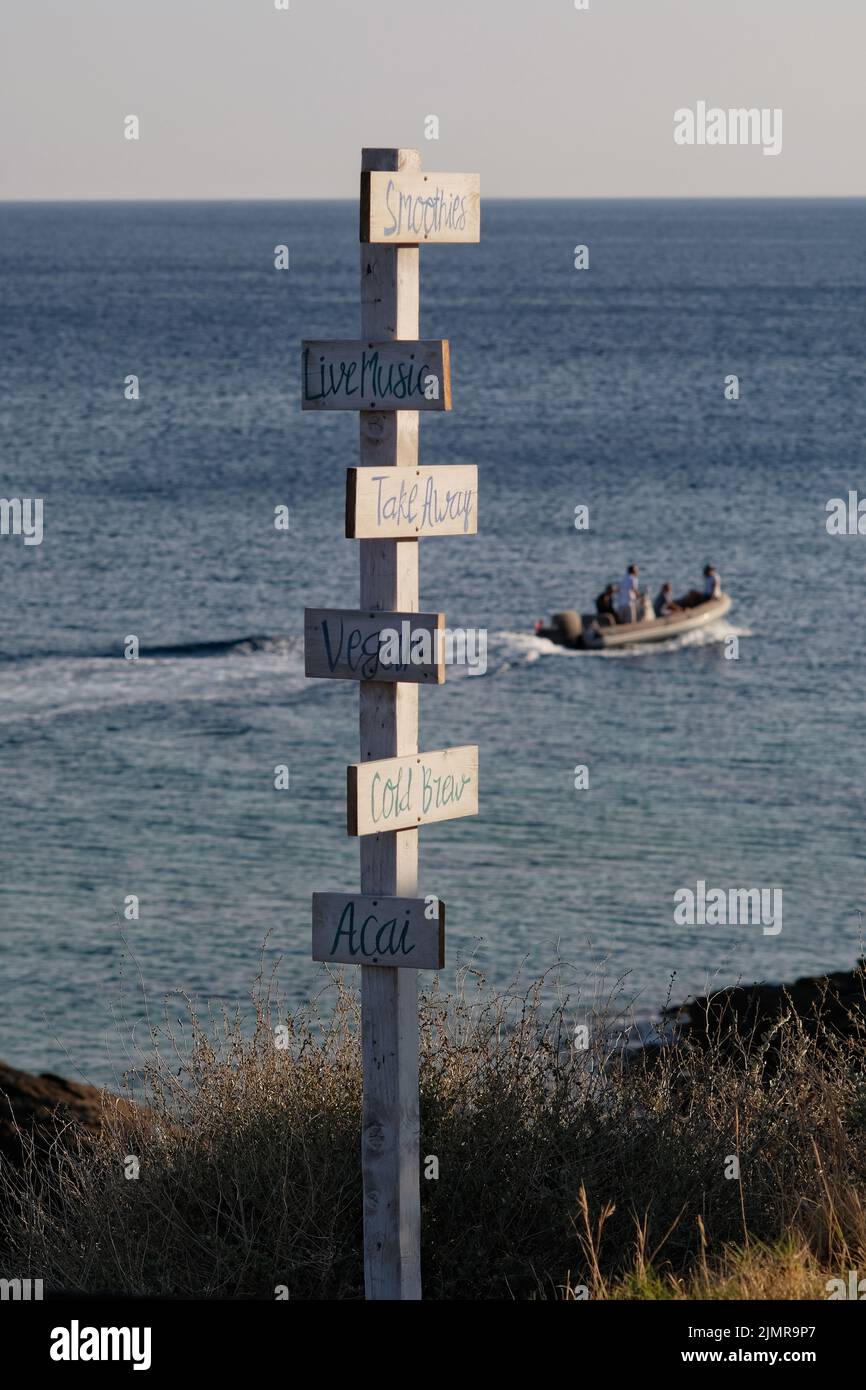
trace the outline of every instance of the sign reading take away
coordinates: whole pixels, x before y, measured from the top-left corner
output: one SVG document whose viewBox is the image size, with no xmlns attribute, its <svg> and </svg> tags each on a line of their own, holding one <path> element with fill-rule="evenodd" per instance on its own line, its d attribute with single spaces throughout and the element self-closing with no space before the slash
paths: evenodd
<svg viewBox="0 0 866 1390">
<path fill-rule="evenodd" d="M 305 609 L 305 676 L 316 678 L 349 679 L 364 681 L 395 681 L 438 684 L 445 681 L 444 614 L 316 609 Z"/>
<path fill-rule="evenodd" d="M 444 967 L 444 932 L 445 906 L 439 899 L 385 897 L 373 895 L 330 893 L 313 893 L 312 959 L 332 963 L 370 965 L 438 970 Z"/>
<path fill-rule="evenodd" d="M 477 534 L 477 466 L 447 465 L 440 467 L 390 467 L 382 469 L 350 467 L 347 471 L 346 498 L 346 537 L 358 539 L 398 539 Z"/>
<path fill-rule="evenodd" d="M 478 814 L 478 748 L 475 744 L 393 758 L 373 760 L 348 766 L 347 771 L 347 827 L 349 836 L 359 836 L 413 828 L 417 826 Z"/>
<path fill-rule="evenodd" d="M 302 408 L 306 410 L 421 410 L 442 411 L 451 409 L 450 353 L 448 340 L 394 340 L 378 342 L 344 340 L 324 341 L 305 340 L 302 345 Z"/>
<path fill-rule="evenodd" d="M 409 169 L 398 172 L 364 172 L 361 176 L 360 219 L 360 242 L 365 243 L 415 245 L 435 243 L 467 243 L 480 241 L 480 175 L 471 173 L 423 173 L 419 170 Z"/>
</svg>

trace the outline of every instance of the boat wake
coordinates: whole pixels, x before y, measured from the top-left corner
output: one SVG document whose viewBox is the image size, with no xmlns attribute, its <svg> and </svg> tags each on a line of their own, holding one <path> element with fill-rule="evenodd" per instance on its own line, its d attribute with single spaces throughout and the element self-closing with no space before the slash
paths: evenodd
<svg viewBox="0 0 866 1390">
<path fill-rule="evenodd" d="M 530 633 L 504 632 L 497 635 L 509 664 L 531 664 L 545 657 L 578 658 L 598 660 L 642 659 L 687 648 L 717 645 L 732 637 L 748 638 L 754 635 L 751 630 L 731 623 L 723 617 L 705 627 L 694 629 L 665 640 L 621 648 L 574 650 Z"/>
<path fill-rule="evenodd" d="M 185 702 L 208 703 L 255 698 L 281 700 L 304 691 L 303 637 L 251 637 L 160 646 L 140 645 L 138 660 L 125 660 L 120 646 L 104 652 L 47 654 L 0 659 L 0 725 L 35 722 L 64 715 L 141 705 L 166 707 Z"/>
<path fill-rule="evenodd" d="M 141 644 L 139 648 L 139 660 L 154 660 L 209 659 L 229 656 L 246 657 L 262 656 L 291 657 L 299 652 L 303 654 L 303 638 L 275 635 L 250 635 L 245 637 L 158 645 Z M 0 649 L 0 664 L 24 663 L 39 660 L 97 660 L 112 659 L 125 656 L 123 643 L 119 642 L 108 648 L 99 649 L 65 650 L 41 649 L 29 651 L 7 652 Z"/>
<path fill-rule="evenodd" d="M 141 646 L 140 659 L 202 659 L 224 656 L 248 657 L 257 655 L 290 656 L 298 649 L 298 639 L 288 637 L 253 635 L 243 638 L 218 641 L 208 641 L 153 647 Z"/>
</svg>

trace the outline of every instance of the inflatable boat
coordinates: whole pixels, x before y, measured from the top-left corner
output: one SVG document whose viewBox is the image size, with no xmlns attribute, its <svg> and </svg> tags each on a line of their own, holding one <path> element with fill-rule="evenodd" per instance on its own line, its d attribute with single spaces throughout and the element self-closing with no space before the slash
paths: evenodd
<svg viewBox="0 0 866 1390">
<path fill-rule="evenodd" d="M 683 633 L 705 627 L 726 615 L 733 604 L 731 597 L 724 593 L 715 598 L 684 607 L 679 611 L 661 618 L 652 617 L 631 623 L 612 623 L 608 625 L 596 614 L 579 614 L 572 610 L 554 614 L 551 626 L 537 625 L 536 635 L 572 649 L 595 650 L 633 646 L 670 639 Z"/>
</svg>

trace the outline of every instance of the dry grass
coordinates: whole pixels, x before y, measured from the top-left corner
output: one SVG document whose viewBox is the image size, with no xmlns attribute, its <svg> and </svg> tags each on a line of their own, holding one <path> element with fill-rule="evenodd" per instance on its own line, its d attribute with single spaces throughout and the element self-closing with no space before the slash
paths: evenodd
<svg viewBox="0 0 866 1390">
<path fill-rule="evenodd" d="M 748 1049 L 667 1050 L 659 1057 L 626 1065 L 599 1040 L 589 1051 L 573 1051 L 565 1006 L 543 1007 L 540 984 L 524 994 L 493 995 L 480 988 L 450 998 L 435 992 L 423 1000 L 421 1032 L 421 1154 L 439 1158 L 439 1180 L 422 1182 L 423 1272 L 426 1298 L 574 1298 L 583 1286 L 592 1298 L 823 1298 L 826 1279 L 866 1266 L 866 1092 L 863 1042 L 805 1034 L 793 1017 Z M 133 1139 L 111 1126 L 97 1144 L 82 1142 L 1 1174 L 6 1266 L 55 1287 L 182 1296 L 271 1297 L 284 1284 L 293 1298 L 361 1298 L 360 1077 L 358 1001 L 337 984 L 326 1019 L 307 1012 L 279 1018 L 270 997 L 258 997 L 252 1035 L 235 1018 L 216 1027 L 191 1016 L 191 1046 L 184 1061 L 169 1048 L 150 1063 L 146 1077 L 152 1117 Z M 139 1179 L 127 1180 L 123 1161 L 131 1153 L 140 1161 Z M 274 1046 L 275 1023 L 287 1023 L 289 1047 Z M 739 1159 L 740 1181 L 725 1176 L 732 1155 Z M 765 1065 L 768 1046 L 775 1051 L 771 1075 Z"/>
</svg>

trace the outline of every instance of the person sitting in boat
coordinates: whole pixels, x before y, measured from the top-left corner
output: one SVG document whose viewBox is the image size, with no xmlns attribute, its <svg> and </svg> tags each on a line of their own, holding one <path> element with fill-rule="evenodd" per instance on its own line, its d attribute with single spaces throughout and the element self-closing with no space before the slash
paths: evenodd
<svg viewBox="0 0 866 1390">
<path fill-rule="evenodd" d="M 668 582 L 663 585 L 653 604 L 654 613 L 656 618 L 662 618 L 683 611 L 680 604 L 676 603 L 673 599 L 672 585 Z"/>
<path fill-rule="evenodd" d="M 703 575 L 704 585 L 702 590 L 692 589 L 682 601 L 685 607 L 690 608 L 698 606 L 721 596 L 722 592 L 720 579 L 714 566 L 709 564 L 704 567 Z"/>
<path fill-rule="evenodd" d="M 719 598 L 721 594 L 721 582 L 714 565 L 707 564 L 704 569 L 704 585 L 703 600 L 706 601 Z"/>
<path fill-rule="evenodd" d="M 611 582 L 596 599 L 596 613 L 602 624 L 607 626 L 615 624 L 617 620 L 616 613 L 616 602 L 615 597 L 619 587 Z"/>
<path fill-rule="evenodd" d="M 639 569 L 637 565 L 631 564 L 623 581 L 619 586 L 618 605 L 618 618 L 620 623 L 626 624 L 636 622 L 638 617 L 638 599 L 639 595 L 638 580 Z"/>
</svg>

